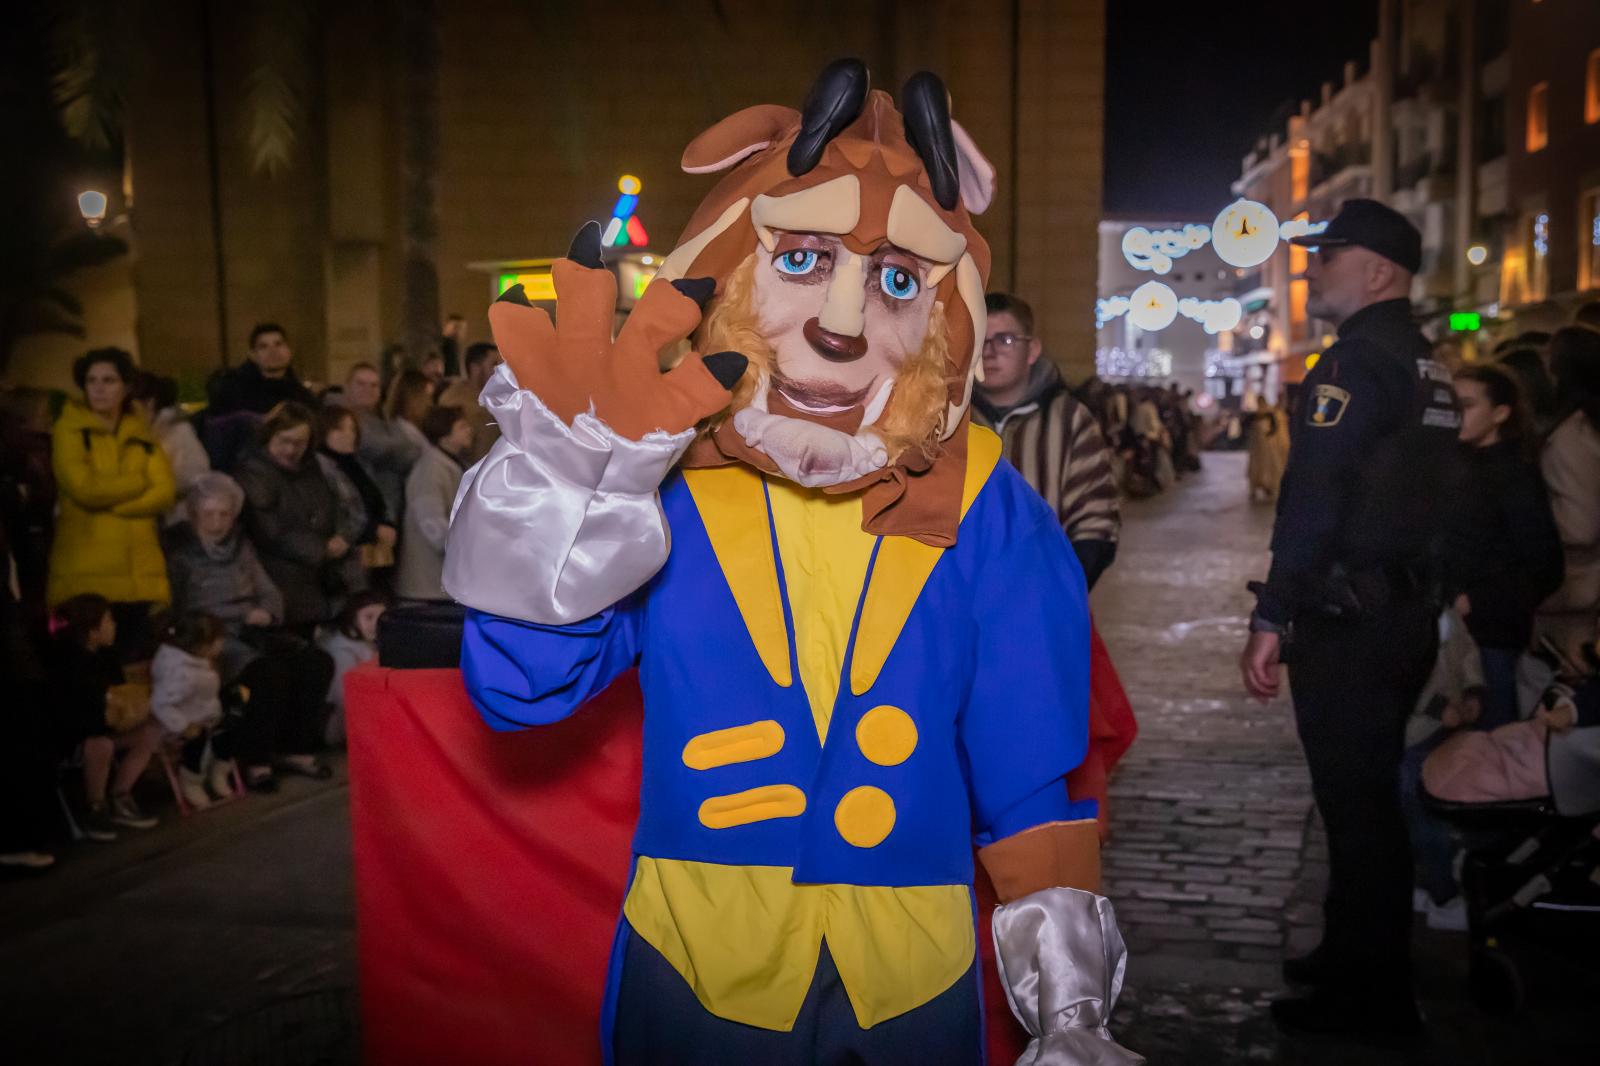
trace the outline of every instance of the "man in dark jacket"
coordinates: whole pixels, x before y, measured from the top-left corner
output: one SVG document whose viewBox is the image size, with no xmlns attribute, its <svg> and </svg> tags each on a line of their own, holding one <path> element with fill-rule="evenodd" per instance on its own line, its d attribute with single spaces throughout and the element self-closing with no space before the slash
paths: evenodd
<svg viewBox="0 0 1600 1066">
<path fill-rule="evenodd" d="M 315 407 L 316 399 L 291 368 L 293 357 L 284 328 L 274 323 L 260 323 L 251 330 L 249 358 L 237 367 L 218 372 L 208 383 L 208 415 L 225 415 L 243 411 L 263 415 L 281 402 L 291 401 Z"/>
</svg>

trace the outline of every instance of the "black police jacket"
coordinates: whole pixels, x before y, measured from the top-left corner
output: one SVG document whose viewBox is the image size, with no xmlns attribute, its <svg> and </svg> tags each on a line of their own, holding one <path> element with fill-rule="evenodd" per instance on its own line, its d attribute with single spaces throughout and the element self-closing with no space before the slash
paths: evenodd
<svg viewBox="0 0 1600 1066">
<path fill-rule="evenodd" d="M 1449 370 L 1432 360 L 1430 345 L 1413 324 L 1408 298 L 1375 303 L 1352 316 L 1339 329 L 1339 341 L 1327 349 L 1303 382 L 1299 408 L 1292 422 L 1290 456 L 1282 482 L 1272 543 L 1273 561 L 1267 582 L 1258 591 L 1257 615 L 1267 622 L 1284 626 L 1301 612 L 1319 609 L 1336 563 L 1352 573 L 1424 567 L 1444 530 L 1446 500 L 1458 475 L 1456 440 L 1461 416 Z"/>
</svg>

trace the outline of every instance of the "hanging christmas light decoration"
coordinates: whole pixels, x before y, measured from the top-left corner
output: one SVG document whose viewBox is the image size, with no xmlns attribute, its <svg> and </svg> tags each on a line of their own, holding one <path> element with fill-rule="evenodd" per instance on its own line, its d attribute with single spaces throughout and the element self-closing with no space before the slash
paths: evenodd
<svg viewBox="0 0 1600 1066">
<path fill-rule="evenodd" d="M 1186 224 L 1180 229 L 1169 229 L 1153 231 L 1141 226 L 1132 227 L 1124 233 L 1121 246 L 1126 260 L 1137 269 L 1150 271 L 1163 276 L 1171 270 L 1174 260 L 1202 247 L 1211 240 L 1211 230 L 1204 225 Z"/>
<path fill-rule="evenodd" d="M 1220 300 L 1205 300 L 1194 298 L 1185 298 L 1180 300 L 1177 307 L 1178 313 L 1201 324 L 1207 334 L 1213 335 L 1236 328 L 1242 317 L 1243 309 L 1239 301 L 1231 297 Z"/>
<path fill-rule="evenodd" d="M 1178 299 L 1171 287 L 1161 282 L 1150 281 L 1136 288 L 1131 295 L 1128 316 L 1130 321 L 1140 329 L 1147 332 L 1157 332 L 1172 324 L 1178 313 Z"/>
<path fill-rule="evenodd" d="M 1224 262 L 1236 267 L 1245 268 L 1260 264 L 1270 257 L 1279 243 L 1279 220 L 1265 204 L 1240 198 L 1228 206 L 1218 215 L 1212 227 L 1212 245 L 1217 254 Z"/>
</svg>

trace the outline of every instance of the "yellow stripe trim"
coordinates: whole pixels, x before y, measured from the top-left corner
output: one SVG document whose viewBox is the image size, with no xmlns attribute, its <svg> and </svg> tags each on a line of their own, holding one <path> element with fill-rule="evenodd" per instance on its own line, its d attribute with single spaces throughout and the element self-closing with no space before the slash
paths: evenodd
<svg viewBox="0 0 1600 1066">
<path fill-rule="evenodd" d="M 777 818 L 798 817 L 806 809 L 806 798 L 799 788 L 791 785 L 768 785 L 733 794 L 710 797 L 702 803 L 699 809 L 699 821 L 710 829 L 723 829 Z"/>
<path fill-rule="evenodd" d="M 760 659 L 776 684 L 787 689 L 793 682 L 786 627 L 768 521 L 768 513 L 760 474 L 742 463 L 728 466 L 687 470 L 683 473 L 719 564 Z"/>
<path fill-rule="evenodd" d="M 776 754 L 783 747 L 785 735 L 781 725 L 773 720 L 764 720 L 744 725 L 705 733 L 692 738 L 683 749 L 682 762 L 693 770 L 706 770 L 729 765 L 759 760 Z"/>
<path fill-rule="evenodd" d="M 851 690 L 857 697 L 868 691 L 877 679 L 925 583 L 944 551 L 908 537 L 884 537 L 874 566 L 851 660 Z M 966 447 L 967 460 L 960 512 L 962 520 L 1001 458 L 1001 439 L 987 428 L 970 424 Z"/>
</svg>

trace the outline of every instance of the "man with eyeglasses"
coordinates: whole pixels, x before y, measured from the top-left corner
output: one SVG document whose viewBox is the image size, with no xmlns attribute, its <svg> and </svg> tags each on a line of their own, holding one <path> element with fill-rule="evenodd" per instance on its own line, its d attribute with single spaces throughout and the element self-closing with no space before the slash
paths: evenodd
<svg viewBox="0 0 1600 1066">
<path fill-rule="evenodd" d="M 1391 1038 L 1413 1036 L 1420 1028 L 1410 983 L 1411 855 L 1398 794 L 1404 726 L 1435 661 L 1439 604 L 1434 594 L 1429 554 L 1438 536 L 1460 419 L 1450 373 L 1433 360 L 1429 343 L 1414 324 L 1408 292 L 1421 260 L 1421 234 L 1404 216 L 1371 199 L 1348 200 L 1322 234 L 1294 241 L 1318 249 L 1308 264 L 1308 314 L 1336 326 L 1339 336 L 1306 377 L 1279 499 L 1268 579 L 1251 585 L 1258 597 L 1240 667 L 1248 693 L 1264 702 L 1279 693 L 1280 661 L 1288 661 L 1296 724 L 1309 767 L 1314 798 L 1327 829 L 1330 868 L 1323 942 L 1310 955 L 1285 961 L 1285 977 L 1313 988 L 1309 995 L 1274 1001 L 1272 1015 L 1282 1028 L 1305 1032 Z"/>
<path fill-rule="evenodd" d="M 1106 441 L 1090 411 L 1070 393 L 1051 360 L 1041 359 L 1042 344 L 1034 334 L 1034 312 L 1024 300 L 1010 294 L 996 293 L 986 296 L 987 326 L 982 354 L 984 377 L 976 388 L 972 408 L 975 420 L 995 430 L 1002 438 L 1005 457 L 1054 509 L 1080 562 L 1090 589 L 1114 560 L 1120 523 L 1120 504 Z"/>
</svg>

